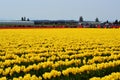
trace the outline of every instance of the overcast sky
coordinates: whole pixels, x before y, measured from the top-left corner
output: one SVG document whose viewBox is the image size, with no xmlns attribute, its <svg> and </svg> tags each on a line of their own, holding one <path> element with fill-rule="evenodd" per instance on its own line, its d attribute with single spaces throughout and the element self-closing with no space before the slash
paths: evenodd
<svg viewBox="0 0 120 80">
<path fill-rule="evenodd" d="M 10 19 L 8 20 L 15 19 L 19 19 L 23 16 L 28 17 L 31 19 L 37 19 L 44 20 L 42 19 L 56 20 L 60 19 L 69 20 L 69 19 L 78 20 L 80 16 L 83 16 L 84 20 L 95 20 L 96 17 L 98 17 L 100 21 L 104 21 L 108 20 L 113 21 L 116 19 L 120 20 L 120 0 L 0 0 L 0 20 L 3 19 Z"/>
</svg>

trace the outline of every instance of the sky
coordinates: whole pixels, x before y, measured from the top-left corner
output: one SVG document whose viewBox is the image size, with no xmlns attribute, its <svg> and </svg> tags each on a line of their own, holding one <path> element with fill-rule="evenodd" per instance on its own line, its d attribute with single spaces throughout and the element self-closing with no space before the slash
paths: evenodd
<svg viewBox="0 0 120 80">
<path fill-rule="evenodd" d="M 0 20 L 18 20 L 25 16 L 26 18 L 30 18 L 32 20 L 79 20 L 79 17 L 82 16 L 84 20 L 91 21 L 95 20 L 96 17 L 98 17 L 100 21 L 107 21 L 105 20 L 113 21 L 117 19 L 120 20 L 120 0 L 0 0 Z"/>
</svg>

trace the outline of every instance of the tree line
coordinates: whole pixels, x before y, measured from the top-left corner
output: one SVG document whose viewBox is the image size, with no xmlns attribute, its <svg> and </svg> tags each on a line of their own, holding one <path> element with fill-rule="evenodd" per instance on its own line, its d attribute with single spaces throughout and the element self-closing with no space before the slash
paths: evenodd
<svg viewBox="0 0 120 80">
<path fill-rule="evenodd" d="M 116 25 L 120 25 L 120 19 L 118 22 L 117 18 L 114 22 L 109 22 L 108 20 L 102 23 L 111 23 Z M 82 16 L 80 16 L 79 21 L 80 22 L 84 22 L 84 20 Z M 97 19 L 96 17 L 95 22 L 100 22 L 98 17 Z"/>
</svg>

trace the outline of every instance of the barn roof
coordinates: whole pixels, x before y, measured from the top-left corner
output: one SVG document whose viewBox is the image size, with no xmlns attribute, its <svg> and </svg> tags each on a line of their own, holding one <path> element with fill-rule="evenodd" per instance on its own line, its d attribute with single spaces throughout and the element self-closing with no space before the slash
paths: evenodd
<svg viewBox="0 0 120 80">
<path fill-rule="evenodd" d="M 4 24 L 17 25 L 31 25 L 35 23 L 32 21 L 25 21 L 13 20 L 6 20 L 4 21 L 0 21 L 0 24 Z"/>
</svg>

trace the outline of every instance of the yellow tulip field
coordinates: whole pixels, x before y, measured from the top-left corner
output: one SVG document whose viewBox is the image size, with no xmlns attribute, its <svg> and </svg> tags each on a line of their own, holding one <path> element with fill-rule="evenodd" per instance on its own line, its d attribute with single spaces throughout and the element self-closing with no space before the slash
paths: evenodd
<svg viewBox="0 0 120 80">
<path fill-rule="evenodd" d="M 119 80 L 120 78 L 120 29 L 101 29 L 83 28 L 79 29 L 75 28 L 61 29 L 49 29 L 45 28 L 47 29 L 1 29 L 0 32 L 0 80 Z"/>
</svg>

